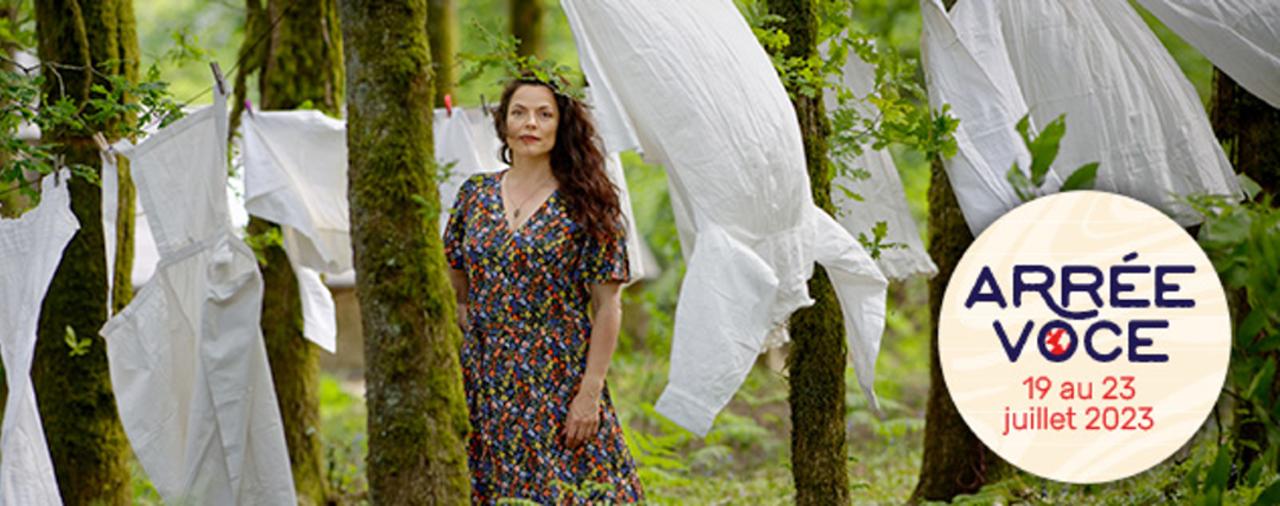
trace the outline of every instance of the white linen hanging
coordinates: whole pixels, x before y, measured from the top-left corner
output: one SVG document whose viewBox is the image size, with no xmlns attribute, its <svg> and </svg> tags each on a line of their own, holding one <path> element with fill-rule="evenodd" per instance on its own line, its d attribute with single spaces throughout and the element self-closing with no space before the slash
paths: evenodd
<svg viewBox="0 0 1280 506">
<path fill-rule="evenodd" d="M 811 304 L 806 285 L 815 260 L 824 263 L 840 298 L 859 382 L 874 406 L 873 369 L 884 321 L 885 279 L 854 238 L 812 203 L 799 127 L 791 104 L 769 59 L 732 3 L 727 1 L 682 2 L 676 0 L 599 2 L 583 0 L 562 0 L 600 115 L 619 114 L 623 117 L 600 119 L 601 124 L 630 124 L 647 159 L 665 166 L 687 266 L 676 313 L 669 384 L 656 405 L 659 412 L 695 433 L 703 434 L 743 381 L 771 333 L 779 336 L 793 310 Z"/>
<path fill-rule="evenodd" d="M 347 192 L 347 159 L 345 123 L 314 110 L 256 111 L 242 116 L 242 159 L 245 177 L 245 208 L 249 213 L 279 225 L 285 251 L 298 281 L 304 324 L 304 336 L 328 352 L 336 351 L 336 315 L 332 295 L 321 278 L 322 274 L 337 275 L 352 269 Z"/>
<path fill-rule="evenodd" d="M 453 163 L 446 178 L 442 179 L 438 186 L 441 206 L 438 229 L 442 235 L 447 222 L 449 212 L 452 208 L 459 188 L 470 176 L 478 173 L 495 172 L 505 167 L 497 158 L 499 147 L 492 120 L 479 109 L 455 108 L 452 115 L 445 109 L 435 109 L 433 124 L 435 157 L 441 168 Z"/>
<path fill-rule="evenodd" d="M 1239 189 L 1234 174 L 1214 136 L 1198 97 L 1169 55 L 1131 7 L 1122 2 L 1068 2 L 1061 0 L 1030 2 L 966 1 L 947 13 L 937 0 L 922 0 L 923 27 L 922 48 L 932 108 L 948 103 L 961 124 L 955 135 L 960 153 L 944 163 L 969 227 L 976 235 L 1005 211 L 1020 203 L 1004 176 L 1015 159 L 1026 170 L 1029 154 L 1012 126 L 1029 111 L 1033 128 L 1066 113 L 1067 130 L 1045 188 L 1053 192 L 1070 173 L 1088 162 L 1101 162 L 1094 188 L 1134 197 L 1158 208 L 1185 225 L 1197 223 L 1199 216 L 1177 200 L 1180 195 L 1203 193 L 1238 197 Z"/>
<path fill-rule="evenodd" d="M 15 219 L 0 219 L 0 301 L 0 357 L 3 361 L 7 390 L 0 441 L 0 505 L 19 506 L 62 505 L 30 375 L 43 299 L 62 257 L 64 249 L 80 227 L 71 209 L 67 182 L 71 177 L 70 171 L 63 169 L 56 175 L 45 176 L 42 181 L 40 205 Z"/>
<path fill-rule="evenodd" d="M 114 276 L 117 232 L 118 202 L 118 165 L 113 152 L 100 153 L 102 201 L 102 218 L 107 259 L 108 307 L 112 307 L 112 298 L 114 290 Z M 134 211 L 133 256 L 133 267 L 130 278 L 133 287 L 140 287 L 150 279 L 159 260 L 159 254 L 149 228 L 146 214 L 139 202 L 135 200 Z M 127 142 L 120 146 L 128 146 Z"/>
<path fill-rule="evenodd" d="M 254 254 L 232 231 L 225 192 L 227 121 L 224 96 L 215 89 L 214 104 L 184 117 L 135 146 L 117 142 L 121 154 L 131 159 L 134 179 L 162 258 L 155 276 L 138 293 L 134 300 L 103 327 L 112 382 L 122 422 L 139 461 L 166 502 L 229 505 L 272 505 L 297 503 L 283 429 L 259 324 L 263 285 Z"/>
<path fill-rule="evenodd" d="M 1140 4 L 1153 14 L 1169 28 L 1207 57 L 1210 61 L 1247 90 L 1276 108 L 1280 108 L 1280 2 L 1272 0 L 1138 0 Z"/>
<path fill-rule="evenodd" d="M 1024 170 L 1029 166 L 1030 156 L 1015 127 L 1028 110 L 1005 50 L 994 2 L 982 0 L 969 0 L 958 3 L 950 16 L 938 0 L 922 0 L 920 4 L 923 21 L 921 44 L 922 63 L 925 72 L 931 109 L 937 112 L 946 104 L 950 104 L 950 114 L 961 120 L 953 135 L 958 147 L 956 155 L 944 161 L 944 166 L 960 208 L 972 232 L 977 235 L 999 216 L 1020 204 L 1020 200 L 1006 179 L 1006 174 L 1015 162 Z M 1061 183 L 1050 176 L 1050 186 L 1055 188 Z M 961 17 L 962 10 L 971 14 Z"/>
<path fill-rule="evenodd" d="M 1032 2 L 1000 1 L 1000 21 L 1012 66 L 1036 125 L 1043 125 L 1065 112 L 1067 129 L 1052 169 L 1063 179 L 1081 165 L 1100 160 L 1095 188 L 1136 198 L 1165 212 L 1185 227 L 1200 222 L 1200 215 L 1177 199 L 1182 195 L 1202 193 L 1239 197 L 1240 192 L 1234 172 L 1215 136 L 1198 95 L 1173 58 L 1127 2 L 1048 0 Z"/>
<path fill-rule="evenodd" d="M 839 172 L 832 180 L 831 197 L 837 212 L 837 221 L 855 237 L 860 233 L 873 238 L 872 228 L 880 221 L 887 223 L 885 242 L 902 245 L 904 247 L 882 249 L 876 263 L 889 278 L 903 280 L 915 275 L 931 276 L 937 273 L 937 268 L 925 249 L 917 225 L 913 219 L 896 165 L 887 149 L 873 149 L 869 141 L 863 147 L 863 153 L 846 161 L 848 167 L 866 170 L 870 178 L 857 180 Z M 875 106 L 866 99 L 874 92 L 874 67 L 863 61 L 855 52 L 850 51 L 842 68 L 841 82 L 856 98 L 852 105 L 863 117 L 874 117 L 877 113 Z M 825 93 L 824 104 L 829 112 L 839 105 L 835 93 Z M 862 202 L 850 198 L 841 188 L 846 189 L 862 197 Z"/>
</svg>

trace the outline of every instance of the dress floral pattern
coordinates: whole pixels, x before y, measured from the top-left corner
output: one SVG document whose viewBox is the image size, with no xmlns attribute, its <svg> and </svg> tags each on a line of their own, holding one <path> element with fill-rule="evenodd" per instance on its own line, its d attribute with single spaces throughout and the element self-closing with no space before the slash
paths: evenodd
<svg viewBox="0 0 1280 506">
<path fill-rule="evenodd" d="M 601 396 L 598 433 L 573 450 L 566 446 L 561 436 L 562 426 L 584 370 L 591 326 L 588 310 L 591 284 L 626 280 L 629 274 L 621 227 L 608 241 L 597 240 L 569 217 L 557 190 L 517 229 L 511 230 L 504 215 L 500 189 L 503 172 L 470 177 L 461 187 L 445 233 L 445 250 L 451 267 L 467 273 L 470 331 L 465 334 L 460 356 L 472 429 L 468 446 L 473 504 L 492 504 L 507 497 L 547 504 L 599 504 L 639 502 L 644 496 L 606 385 Z"/>
</svg>

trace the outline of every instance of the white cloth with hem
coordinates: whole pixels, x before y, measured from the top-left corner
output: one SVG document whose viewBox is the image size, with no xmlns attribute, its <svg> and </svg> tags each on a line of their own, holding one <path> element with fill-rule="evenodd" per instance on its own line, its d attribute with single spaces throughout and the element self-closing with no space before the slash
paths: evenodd
<svg viewBox="0 0 1280 506">
<path fill-rule="evenodd" d="M 0 307 L 0 350 L 8 392 L 0 434 L 0 505 L 21 506 L 42 506 L 62 504 L 30 374 L 37 338 L 38 324 L 46 292 L 59 265 L 65 248 L 77 232 L 79 224 L 71 210 L 67 181 L 71 178 L 70 170 L 62 169 L 57 176 L 48 174 L 41 182 L 41 199 L 39 205 L 15 219 L 0 219 L 0 299 L 5 301 Z"/>
<path fill-rule="evenodd" d="M 717 414 L 737 391 L 770 336 L 782 337 L 791 312 L 812 303 L 806 288 L 815 260 L 826 267 L 840 299 L 858 381 L 874 407 L 874 363 L 883 329 L 886 279 L 853 236 L 812 203 L 798 120 L 771 62 L 734 5 L 726 0 L 683 2 L 675 0 L 617 1 L 562 0 L 602 124 L 630 124 L 647 160 L 666 167 L 672 203 L 688 266 L 676 311 L 669 381 L 655 409 L 694 433 L 705 436 Z"/>
<path fill-rule="evenodd" d="M 254 254 L 232 231 L 225 191 L 227 126 L 226 97 L 215 90 L 214 104 L 189 114 L 133 147 L 126 140 L 116 144 L 119 152 L 131 160 L 133 177 L 161 256 L 156 273 L 126 308 L 110 319 L 100 332 L 107 341 L 108 363 L 122 423 L 140 463 L 165 502 L 179 504 L 191 501 L 220 505 L 267 505 L 297 503 L 283 429 L 260 327 L 262 281 Z"/>
</svg>

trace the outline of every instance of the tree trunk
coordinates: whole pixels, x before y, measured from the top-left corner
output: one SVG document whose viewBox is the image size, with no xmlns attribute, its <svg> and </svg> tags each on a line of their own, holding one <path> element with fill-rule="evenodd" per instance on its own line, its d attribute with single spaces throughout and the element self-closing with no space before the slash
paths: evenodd
<svg viewBox="0 0 1280 506">
<path fill-rule="evenodd" d="M 914 503 L 924 500 L 949 501 L 957 495 L 974 492 L 995 479 L 1007 468 L 1007 464 L 981 442 L 970 430 L 958 412 L 945 383 L 938 354 L 938 322 L 942 300 L 950 277 L 964 252 L 974 239 L 965 221 L 940 159 L 935 157 L 931 164 L 931 177 L 928 195 L 929 209 L 929 252 L 938 269 L 938 274 L 929 281 L 930 319 L 930 388 L 927 401 L 923 456 L 918 482 L 910 500 Z M 956 0 L 943 0 L 949 9 Z"/>
<path fill-rule="evenodd" d="M 344 79 L 341 32 L 335 0 L 268 0 L 264 10 L 256 0 L 249 0 L 246 35 L 241 54 L 249 63 L 239 77 L 259 69 L 260 110 L 292 110 L 306 103 L 333 116 L 340 116 Z M 303 318 L 297 280 L 285 252 L 279 244 L 265 246 L 260 253 L 267 263 L 261 266 L 264 284 L 261 324 L 279 407 L 281 411 L 294 482 L 300 504 L 324 504 L 328 497 L 324 477 L 323 448 L 319 430 L 319 348 L 303 336 Z M 278 227 L 274 223 L 255 217 L 249 223 L 250 234 L 264 234 Z M 254 45 L 265 34 L 265 41 Z"/>
<path fill-rule="evenodd" d="M 131 504 L 132 494 L 127 456 L 130 450 L 117 414 L 109 375 L 104 341 L 97 335 L 107 316 L 107 285 L 100 189 L 96 184 L 74 177 L 69 183 L 73 211 L 81 226 L 65 251 L 42 306 L 32 377 L 62 499 L 67 504 Z M 127 0 L 80 2 L 73 0 L 36 1 L 38 53 L 42 62 L 93 68 L 100 74 L 134 76 L 138 51 L 131 1 Z M 66 164 L 100 165 L 96 146 L 89 137 L 95 128 L 111 138 L 118 137 L 119 127 L 127 118 L 117 117 L 79 131 L 54 127 L 43 132 L 43 141 L 58 143 L 55 152 L 63 156 Z M 42 95 L 43 104 L 65 97 L 93 112 L 87 103 L 93 83 L 110 86 L 105 78 L 80 68 L 56 67 L 57 78 L 46 79 Z M 72 357 L 64 340 L 70 329 L 79 340 L 90 342 L 86 354 Z M 54 75 L 54 69 L 47 65 L 42 68 L 46 75 Z"/>
<path fill-rule="evenodd" d="M 454 0 L 428 0 L 429 8 L 427 29 L 433 65 L 435 89 L 435 107 L 444 107 L 444 97 L 454 93 L 456 76 L 455 57 L 458 45 L 457 18 L 457 8 Z"/>
<path fill-rule="evenodd" d="M 1215 70 L 1214 82 L 1215 86 L 1211 107 L 1211 119 L 1216 135 L 1223 143 L 1229 159 L 1236 171 L 1249 177 L 1260 185 L 1263 193 L 1280 200 L 1280 179 L 1280 111 L 1246 91 L 1220 70 Z M 1234 407 L 1233 430 L 1242 444 L 1236 445 L 1236 455 L 1241 473 L 1245 472 L 1259 456 L 1266 452 L 1268 443 L 1265 425 L 1247 404 L 1239 403 Z M 1243 289 L 1228 291 L 1234 330 L 1239 327 L 1242 320 L 1251 310 Z M 1272 384 L 1272 393 L 1280 391 L 1280 385 Z M 1274 352 L 1270 352 L 1273 359 L 1280 359 Z M 1273 205 L 1280 204 L 1279 200 L 1273 200 Z"/>
<path fill-rule="evenodd" d="M 918 483 L 910 500 L 949 501 L 957 495 L 975 492 L 987 483 L 994 480 L 1005 466 L 1004 462 L 972 433 L 959 414 L 945 383 L 938 354 L 938 319 L 945 288 L 964 251 L 974 239 L 965 221 L 940 160 L 936 159 L 932 162 L 929 194 L 929 251 L 940 272 L 929 281 L 930 319 L 930 388 L 927 401 L 923 457 Z"/>
<path fill-rule="evenodd" d="M 1280 111 L 1246 91 L 1220 70 L 1215 70 L 1213 102 L 1211 106 L 1212 122 L 1216 134 L 1225 145 L 1228 156 L 1235 170 L 1248 176 L 1260 185 L 1264 193 L 1280 199 L 1280 124 Z"/>
<path fill-rule="evenodd" d="M 540 56 L 544 55 L 543 26 L 542 28 L 544 10 L 539 0 L 509 0 L 510 10 L 511 33 L 518 39 L 517 53 L 522 56 L 527 56 L 531 55 Z"/>
<path fill-rule="evenodd" d="M 427 0 L 392 2 L 376 0 L 341 0 L 341 15 L 346 54 L 351 229 L 365 344 L 369 447 L 367 470 L 372 504 L 469 504 L 469 478 L 464 442 L 469 427 L 458 356 L 461 337 L 454 318 L 455 305 L 437 223 L 440 211 L 434 168 L 431 127 L 433 90 L 427 34 Z"/>
<path fill-rule="evenodd" d="M 849 504 L 845 424 L 845 375 L 847 351 L 841 310 L 827 275 L 821 266 L 816 266 L 807 287 L 816 304 L 797 311 L 789 321 L 792 344 L 788 358 L 789 382 L 789 400 L 792 420 L 791 457 L 797 505 Z M 820 89 L 811 98 L 792 88 L 792 99 L 801 129 L 814 202 L 830 214 L 834 211 L 830 195 L 831 174 L 828 168 L 828 126 Z M 787 58 L 808 58 L 817 54 L 818 22 L 814 0 L 767 0 L 768 11 L 783 18 L 778 27 L 788 35 L 791 43 L 782 51 Z"/>
</svg>

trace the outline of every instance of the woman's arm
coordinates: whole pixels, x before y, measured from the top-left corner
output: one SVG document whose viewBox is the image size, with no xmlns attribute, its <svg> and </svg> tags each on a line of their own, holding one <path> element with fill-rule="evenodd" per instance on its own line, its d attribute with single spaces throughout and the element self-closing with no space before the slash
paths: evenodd
<svg viewBox="0 0 1280 506">
<path fill-rule="evenodd" d="M 580 382 L 577 394 L 571 403 L 565 430 L 566 443 L 571 447 L 575 447 L 594 435 L 599 425 L 599 401 L 612 356 L 616 348 L 621 322 L 621 281 L 593 285 L 591 290 L 593 314 L 592 329 L 588 346 L 586 369 Z"/>
<path fill-rule="evenodd" d="M 459 326 L 464 332 L 469 330 L 468 305 L 468 280 L 465 272 L 457 269 L 449 269 L 449 280 L 455 293 L 456 307 L 456 314 Z"/>
</svg>

